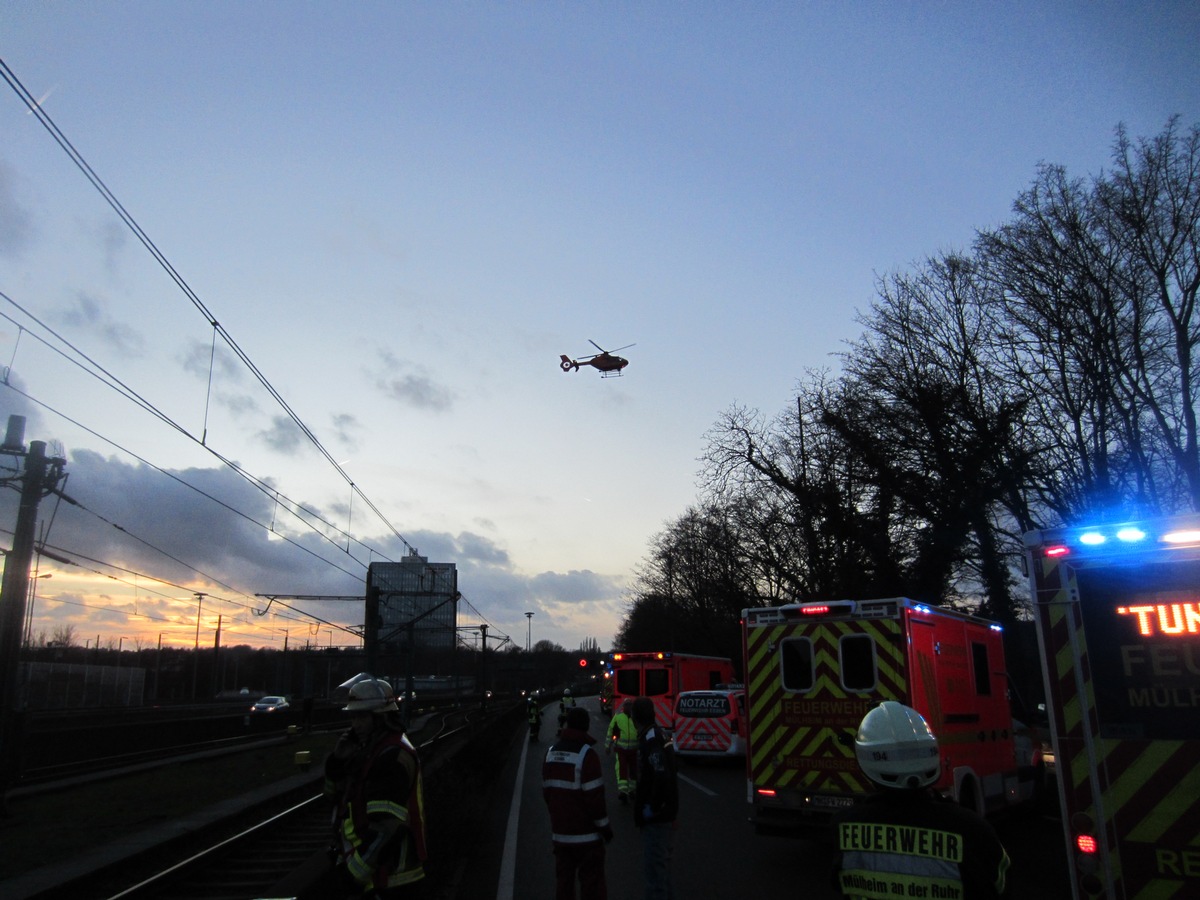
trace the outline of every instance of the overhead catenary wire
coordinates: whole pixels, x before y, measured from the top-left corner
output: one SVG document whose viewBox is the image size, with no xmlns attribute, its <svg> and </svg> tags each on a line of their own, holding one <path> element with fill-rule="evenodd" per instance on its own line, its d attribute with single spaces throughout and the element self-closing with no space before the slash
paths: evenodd
<svg viewBox="0 0 1200 900">
<path fill-rule="evenodd" d="M 227 330 L 222 327 L 215 316 L 89 164 L 26 88 L 4 60 L 0 57 L 0 74 L 21 100 L 140 242 L 236 356 L 330 465 L 398 540 L 411 552 L 416 550 L 375 504 L 356 484 Z"/>
<path fill-rule="evenodd" d="M 188 299 L 214 331 L 213 354 L 217 335 L 249 371 L 318 452 L 351 489 L 351 503 L 355 494 L 401 544 L 413 555 L 417 550 L 354 481 L 249 356 L 229 333 L 124 206 L 23 84 L 4 60 L 0 57 L 0 74 L 39 122 Z M 169 426 L 180 430 L 194 440 L 192 435 L 114 377 L 109 384 L 149 412 L 161 418 Z M 196 442 L 207 448 L 207 405 L 205 415 L 205 431 Z M 348 554 L 351 536 L 346 532 Z M 228 466 L 228 459 L 216 454 Z M 469 607 L 482 618 L 479 611 Z"/>
</svg>

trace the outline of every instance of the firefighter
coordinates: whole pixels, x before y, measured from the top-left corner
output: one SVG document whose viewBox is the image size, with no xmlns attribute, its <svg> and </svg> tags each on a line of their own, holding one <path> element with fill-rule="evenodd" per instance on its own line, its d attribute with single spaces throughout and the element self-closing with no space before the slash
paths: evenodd
<svg viewBox="0 0 1200 900">
<path fill-rule="evenodd" d="M 640 695 L 632 704 L 631 715 L 638 730 L 637 777 L 633 807 L 635 824 L 642 832 L 645 895 L 646 900 L 673 900 L 674 896 L 671 862 L 678 809 L 677 765 L 671 739 L 657 723 L 654 700 Z"/>
<path fill-rule="evenodd" d="M 350 715 L 350 729 L 341 735 L 325 764 L 326 794 L 335 802 L 336 875 L 344 896 L 386 900 L 405 900 L 422 896 L 426 854 L 420 761 L 416 750 L 405 734 L 392 688 L 387 682 L 365 674 L 349 680 L 349 700 L 343 710 Z"/>
<path fill-rule="evenodd" d="M 856 734 L 855 751 L 859 766 L 879 790 L 833 819 L 835 845 L 834 884 L 844 897 L 856 900 L 876 900 L 894 897 L 953 897 L 962 900 L 987 900 L 1004 896 L 1009 857 L 990 825 L 976 813 L 944 799 L 929 788 L 940 778 L 940 758 L 937 739 L 919 713 L 895 701 L 885 701 L 865 715 Z"/>
<path fill-rule="evenodd" d="M 530 742 L 538 742 L 542 715 L 541 709 L 535 698 L 531 696 L 527 702 L 527 712 L 529 728 L 529 738 Z"/>
<path fill-rule="evenodd" d="M 638 745 L 638 735 L 637 728 L 631 716 L 632 698 L 625 698 L 618 712 L 612 718 L 607 734 L 606 753 L 611 755 L 615 752 L 614 766 L 619 800 L 622 804 L 627 804 L 634 791 L 635 786 Z"/>
<path fill-rule="evenodd" d="M 564 690 L 559 703 L 558 718 L 558 731 L 561 732 L 565 726 L 568 709 L 576 707 L 576 703 L 569 688 Z"/>
<path fill-rule="evenodd" d="M 543 795 L 549 811 L 556 873 L 555 900 L 576 900 L 575 884 L 578 880 L 582 900 L 606 900 L 605 847 L 614 837 L 607 814 L 602 763 L 592 745 L 596 740 L 588 734 L 589 713 L 581 708 L 573 708 L 568 711 L 564 729 L 546 755 L 542 771 Z"/>
</svg>

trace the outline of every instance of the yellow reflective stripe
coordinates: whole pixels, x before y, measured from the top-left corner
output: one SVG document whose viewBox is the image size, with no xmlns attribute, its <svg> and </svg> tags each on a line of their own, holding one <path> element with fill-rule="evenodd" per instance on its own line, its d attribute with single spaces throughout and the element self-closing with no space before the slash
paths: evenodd
<svg viewBox="0 0 1200 900">
<path fill-rule="evenodd" d="M 399 803 L 387 800 L 375 800 L 367 802 L 366 809 L 367 815 L 380 814 L 393 816 L 406 824 L 408 820 L 408 812 L 405 806 Z"/>
<path fill-rule="evenodd" d="M 357 851 L 347 858 L 347 869 L 350 875 L 357 881 L 363 884 L 370 884 L 373 880 L 373 870 L 368 867 Z"/>
</svg>

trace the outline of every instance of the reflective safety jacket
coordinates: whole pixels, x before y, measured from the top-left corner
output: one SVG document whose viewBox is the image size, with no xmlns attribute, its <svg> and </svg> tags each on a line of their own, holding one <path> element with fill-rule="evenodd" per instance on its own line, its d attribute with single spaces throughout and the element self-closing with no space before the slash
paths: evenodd
<svg viewBox="0 0 1200 900">
<path fill-rule="evenodd" d="M 360 753 L 345 762 L 330 756 L 326 763 L 327 782 L 336 785 L 337 803 L 334 814 L 334 824 L 338 839 L 338 860 L 359 884 L 377 890 L 412 883 L 424 877 L 423 862 L 427 857 L 423 816 L 423 793 L 419 759 L 416 749 L 402 732 L 385 731 Z"/>
<path fill-rule="evenodd" d="M 990 824 L 977 814 L 924 790 L 882 790 L 833 818 L 835 846 L 834 883 L 844 897 L 867 900 L 893 900 L 897 897 L 942 897 L 960 900 L 993 900 L 1004 895 L 1009 858 Z"/>
<path fill-rule="evenodd" d="M 617 749 L 630 750 L 636 750 L 638 742 L 637 729 L 630 715 L 624 712 L 618 712 L 613 717 L 608 732 L 608 743 Z"/>
<path fill-rule="evenodd" d="M 601 759 L 592 746 L 596 740 L 582 730 L 567 728 L 548 751 L 542 768 L 543 794 L 550 813 L 552 840 L 559 844 L 580 844 L 602 841 L 604 832 L 611 832 L 606 807 Z"/>
<path fill-rule="evenodd" d="M 536 725 L 540 724 L 542 717 L 542 712 L 540 707 L 535 703 L 528 704 L 527 718 L 530 725 Z"/>
</svg>

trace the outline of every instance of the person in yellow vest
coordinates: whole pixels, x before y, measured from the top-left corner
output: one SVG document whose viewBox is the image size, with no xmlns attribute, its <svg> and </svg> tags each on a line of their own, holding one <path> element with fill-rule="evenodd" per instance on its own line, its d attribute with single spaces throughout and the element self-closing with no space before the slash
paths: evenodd
<svg viewBox="0 0 1200 900">
<path fill-rule="evenodd" d="M 336 866 L 331 874 L 339 887 L 330 887 L 329 896 L 350 896 L 380 900 L 409 900 L 422 897 L 426 850 L 420 762 L 417 751 L 405 734 L 392 688 L 388 682 L 365 674 L 351 679 L 345 712 L 350 713 L 350 728 L 342 734 L 325 763 L 325 794 L 335 803 Z"/>
<path fill-rule="evenodd" d="M 540 706 L 535 698 L 531 696 L 527 701 L 527 718 L 529 726 L 529 738 L 530 742 L 537 742 L 539 738 L 540 727 L 542 718 L 542 714 Z"/>
<path fill-rule="evenodd" d="M 561 732 L 565 726 L 568 710 L 576 707 L 576 702 L 569 688 L 564 690 L 559 702 L 558 717 L 558 732 Z"/>
<path fill-rule="evenodd" d="M 638 739 L 637 728 L 631 716 L 632 698 L 626 698 L 617 713 L 613 716 L 607 734 L 606 753 L 610 755 L 615 752 L 614 765 L 619 799 L 622 804 L 628 803 L 636 784 L 636 772 Z"/>
</svg>

